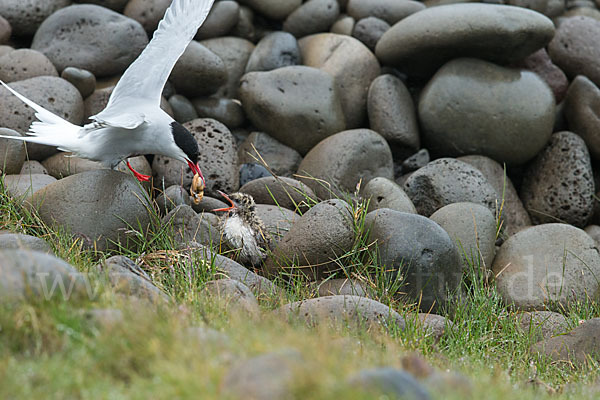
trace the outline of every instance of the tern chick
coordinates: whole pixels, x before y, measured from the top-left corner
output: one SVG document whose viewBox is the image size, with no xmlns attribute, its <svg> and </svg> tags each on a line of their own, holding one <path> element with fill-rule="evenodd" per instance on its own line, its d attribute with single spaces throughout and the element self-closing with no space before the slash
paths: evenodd
<svg viewBox="0 0 600 400">
<path fill-rule="evenodd" d="M 271 236 L 256 213 L 255 203 L 252 197 L 247 194 L 238 192 L 228 195 L 220 191 L 218 192 L 229 202 L 230 206 L 225 208 L 216 209 L 212 211 L 223 211 L 229 213 L 221 221 L 221 229 L 224 242 L 233 249 L 239 251 L 238 260 L 243 264 L 248 264 L 258 268 L 266 257 L 266 251 L 271 245 Z"/>
</svg>

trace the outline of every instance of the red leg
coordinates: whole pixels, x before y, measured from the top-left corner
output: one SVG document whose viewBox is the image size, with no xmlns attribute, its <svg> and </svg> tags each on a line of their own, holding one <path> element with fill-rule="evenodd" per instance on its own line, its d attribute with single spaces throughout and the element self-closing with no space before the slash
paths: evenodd
<svg viewBox="0 0 600 400">
<path fill-rule="evenodd" d="M 127 160 L 126 163 L 128 167 L 133 173 L 136 178 L 141 182 L 145 182 L 150 180 L 151 176 L 139 173 L 133 169 L 129 162 L 129 160 Z"/>
</svg>

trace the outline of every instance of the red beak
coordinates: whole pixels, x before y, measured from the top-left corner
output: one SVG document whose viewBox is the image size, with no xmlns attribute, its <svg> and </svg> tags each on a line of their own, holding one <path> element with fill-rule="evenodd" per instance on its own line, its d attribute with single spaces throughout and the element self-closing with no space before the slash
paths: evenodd
<svg viewBox="0 0 600 400">
<path fill-rule="evenodd" d="M 229 202 L 230 206 L 225 208 L 214 209 L 211 211 L 215 212 L 224 211 L 229 211 L 235 207 L 234 203 L 233 202 L 228 196 L 227 194 L 221 191 L 218 191 L 219 195 L 220 194 Z"/>
<path fill-rule="evenodd" d="M 202 181 L 205 185 L 205 180 L 199 166 L 199 164 L 195 164 L 188 160 L 188 162 L 187 160 L 188 165 L 194 174 L 198 174 L 202 180 Z"/>
</svg>

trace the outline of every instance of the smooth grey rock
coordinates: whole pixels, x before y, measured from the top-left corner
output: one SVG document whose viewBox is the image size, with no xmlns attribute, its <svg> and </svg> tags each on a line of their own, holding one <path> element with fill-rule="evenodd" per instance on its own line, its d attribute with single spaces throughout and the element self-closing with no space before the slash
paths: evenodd
<svg viewBox="0 0 600 400">
<path fill-rule="evenodd" d="M 597 136 L 596 133 L 600 127 L 600 117 L 598 109 L 600 106 L 600 89 L 590 80 L 586 76 L 578 75 L 573 80 L 569 86 L 564 103 L 564 115 L 568 122 L 569 129 L 583 138 L 593 158 L 600 159 L 600 140 Z"/>
<path fill-rule="evenodd" d="M 301 6 L 303 0 L 242 0 L 242 2 L 246 4 L 259 13 L 262 14 L 268 18 L 276 20 L 284 20 L 288 15 Z"/>
<path fill-rule="evenodd" d="M 8 43 L 12 35 L 12 28 L 9 22 L 5 18 L 0 16 L 0 45 Z"/>
<path fill-rule="evenodd" d="M 435 341 L 437 342 L 445 335 L 446 331 L 452 329 L 454 325 L 452 321 L 440 315 L 427 313 L 418 313 L 417 317 L 419 321 L 421 328 L 434 337 Z"/>
<path fill-rule="evenodd" d="M 327 73 L 314 68 L 303 66 L 290 66 L 266 72 L 251 72 L 243 76 L 240 85 L 240 97 L 245 113 L 254 126 L 304 155 L 321 140 L 344 129 L 345 125 L 342 106 L 332 77 Z"/>
<path fill-rule="evenodd" d="M 381 177 L 393 179 L 393 163 L 391 150 L 383 137 L 374 131 L 367 129 L 356 129 L 341 132 L 324 139 L 305 156 L 298 169 L 299 179 L 312 189 L 319 198 L 325 199 L 342 195 L 346 192 L 353 193 L 361 180 L 367 182 L 375 177 Z"/>
<path fill-rule="evenodd" d="M 40 76 L 58 76 L 58 72 L 50 60 L 43 54 L 37 51 L 29 49 L 17 49 L 0 57 L 0 79 L 6 83 L 18 81 Z"/>
<path fill-rule="evenodd" d="M 240 165 L 239 171 L 240 177 L 240 185 L 242 186 L 252 181 L 266 177 L 273 176 L 266 168 L 259 164 L 253 163 L 245 163 Z"/>
<path fill-rule="evenodd" d="M 169 80 L 174 86 L 178 93 L 189 97 L 204 96 L 210 95 L 216 92 L 223 85 L 227 82 L 228 73 L 226 64 L 219 56 L 197 41 L 192 41 L 178 60 L 170 74 Z"/>
<path fill-rule="evenodd" d="M 352 36 L 360 41 L 373 51 L 374 51 L 377 43 L 381 37 L 390 27 L 388 23 L 381 19 L 374 17 L 368 17 L 359 20 L 354 26 L 352 33 Z"/>
<path fill-rule="evenodd" d="M 431 400 L 432 398 L 425 387 L 420 384 L 415 378 L 408 373 L 404 371 L 390 367 L 379 367 L 381 368 L 364 369 L 348 379 L 348 384 L 357 388 L 360 392 L 364 392 L 378 397 L 376 398 L 398 398 L 416 400 Z"/>
<path fill-rule="evenodd" d="M 490 269 L 496 252 L 495 244 L 496 240 L 496 232 L 497 228 L 494 216 L 488 208 L 479 204 L 464 202 L 448 204 L 439 209 L 430 216 L 430 219 L 438 224 L 448 233 L 450 237 L 457 245 L 460 255 L 465 261 L 465 268 L 479 269 L 480 265 L 478 260 L 481 260 L 481 266 Z"/>
<path fill-rule="evenodd" d="M 0 253 L 0 298 L 3 302 L 28 299 L 38 301 L 42 299 L 46 300 L 55 299 L 66 301 L 76 298 L 83 298 L 87 293 L 92 301 L 95 294 L 92 287 L 76 269 L 64 261 L 50 254 L 27 249 L 2 249 Z"/>
<path fill-rule="evenodd" d="M 339 269 L 339 265 L 335 260 L 349 251 L 352 247 L 354 240 L 354 232 L 351 212 L 347 203 L 341 200 L 334 199 L 322 202 L 314 206 L 299 219 L 284 236 L 274 249 L 272 257 L 267 258 L 264 269 L 268 276 L 275 276 L 282 272 L 309 278 L 315 280 Z"/>
<path fill-rule="evenodd" d="M 315 33 L 328 31 L 339 15 L 340 10 L 337 0 L 308 0 L 290 14 L 283 23 L 283 29 L 297 37 L 303 37 Z"/>
<path fill-rule="evenodd" d="M 26 154 L 24 142 L 19 140 L 0 138 L 0 174 L 10 175 L 11 174 L 19 174 L 25 161 Z M 20 137 L 22 136 L 14 130 L 6 128 L 0 128 L 0 135 Z"/>
<path fill-rule="evenodd" d="M 134 262 L 130 259 L 124 256 L 113 256 L 98 264 L 97 269 L 106 275 L 109 283 L 115 292 L 138 298 L 144 299 L 156 304 L 165 303 L 170 299 L 167 295 L 153 284 L 149 276 Z"/>
<path fill-rule="evenodd" d="M 421 93 L 418 109 L 419 119 L 424 142 L 429 151 L 435 155 L 452 156 L 475 154 L 488 156 L 501 163 L 505 162 L 510 165 L 520 165 L 532 159 L 547 143 L 552 133 L 555 115 L 555 105 L 553 93 L 537 74 L 523 70 L 516 70 L 495 65 L 486 61 L 471 59 L 456 59 L 444 65 L 430 81 Z"/>
<path fill-rule="evenodd" d="M 375 17 L 383 20 L 392 25 L 412 14 L 422 10 L 426 7 L 421 2 L 406 0 L 348 0 L 347 13 L 352 17 L 358 20 L 369 17 Z"/>
<path fill-rule="evenodd" d="M 25 161 L 20 172 L 21 175 L 42 174 L 48 175 L 48 172 L 44 166 L 38 161 L 32 160 L 34 161 Z"/>
<path fill-rule="evenodd" d="M 200 118 L 212 118 L 224 124 L 230 129 L 234 129 L 243 125 L 245 121 L 245 116 L 242 107 L 238 101 L 226 98 L 206 97 L 208 98 L 197 98 L 193 100 L 193 105 L 197 113 Z"/>
<path fill-rule="evenodd" d="M 206 180 L 205 194 L 215 197 L 219 196 L 217 189 L 229 193 L 236 191 L 239 186 L 239 178 L 237 162 L 237 156 L 234 139 L 227 127 L 214 119 L 195 119 L 184 124 L 201 146 L 199 164 Z M 181 185 L 186 189 L 190 187 L 193 177 L 193 173 L 185 163 L 164 156 L 158 155 L 153 159 L 152 168 L 159 182 L 164 181 L 165 188 L 172 185 Z"/>
<path fill-rule="evenodd" d="M 329 279 L 322 281 L 318 281 L 313 284 L 319 297 L 343 295 L 351 295 L 368 297 L 369 290 L 365 283 L 357 280 L 344 278 L 337 278 L 335 279 Z"/>
<path fill-rule="evenodd" d="M 368 94 L 367 104 L 370 128 L 382 135 L 392 146 L 398 146 L 415 151 L 420 147 L 419 129 L 415 106 L 408 90 L 401 80 L 390 74 L 380 76 L 373 80 L 369 89 Z"/>
<path fill-rule="evenodd" d="M 136 59 L 148 42 L 146 33 L 141 25 L 137 22 L 113 11 L 99 6 L 87 4 L 69 6 L 58 11 L 46 19 L 35 33 L 31 48 L 45 54 L 60 71 L 70 66 L 85 69 L 93 73 L 97 77 L 111 76 L 123 72 L 132 61 Z"/>
<path fill-rule="evenodd" d="M 411 174 L 404 184 L 404 190 L 411 199 L 419 214 L 426 216 L 433 214 L 438 209 L 448 204 L 467 201 L 483 205 L 491 210 L 495 210 L 496 192 L 481 172 L 467 163 L 451 158 L 442 158 L 431 162 L 424 167 Z"/>
<path fill-rule="evenodd" d="M 517 319 L 519 323 L 518 327 L 533 340 L 537 342 L 558 335 L 560 335 L 569 331 L 568 321 L 565 316 L 559 313 L 550 311 L 534 311 L 532 312 L 526 312 L 518 314 Z"/>
<path fill-rule="evenodd" d="M 405 321 L 397 312 L 390 307 L 381 303 L 363 296 L 347 295 L 337 295 L 333 296 L 327 296 L 304 300 L 284 305 L 274 311 L 276 314 L 290 319 L 297 318 L 305 320 L 307 324 L 312 325 L 322 324 L 335 321 L 340 322 L 347 322 L 354 326 L 367 327 L 374 325 L 403 330 L 405 327 Z"/>
<path fill-rule="evenodd" d="M 237 24 L 230 30 L 230 35 L 242 38 L 252 42 L 256 42 L 256 29 L 254 25 L 254 13 L 252 9 L 246 6 L 241 5 L 239 9 L 239 13 L 238 20 Z"/>
<path fill-rule="evenodd" d="M 552 62 L 552 61 L 544 47 L 515 64 L 514 66 L 525 68 L 539 75 L 550 87 L 554 95 L 557 104 L 561 102 L 564 98 L 568 88 L 569 82 L 564 72 Z"/>
<path fill-rule="evenodd" d="M 383 64 L 394 66 L 411 76 L 429 77 L 442 65 L 452 59 L 460 57 L 474 57 L 500 63 L 505 63 L 522 59 L 550 42 L 554 34 L 554 25 L 551 20 L 539 13 L 522 8 L 499 5 L 473 3 L 471 4 L 454 4 L 428 8 L 404 18 L 385 33 L 378 43 L 376 49 L 376 55 Z M 528 37 L 524 42 L 523 37 Z"/>
<path fill-rule="evenodd" d="M 551 18 L 557 17 L 564 13 L 566 0 L 509 0 L 505 3 L 508 5 L 516 6 L 530 9 L 536 11 L 545 15 Z"/>
<path fill-rule="evenodd" d="M 600 226 L 596 225 L 588 225 L 584 230 L 596 243 L 600 248 Z"/>
<path fill-rule="evenodd" d="M 302 160 L 302 156 L 294 149 L 285 145 L 263 132 L 252 132 L 242 143 L 238 148 L 238 162 L 241 164 L 246 163 L 257 162 L 261 163 L 264 161 L 268 167 L 275 175 L 289 177 L 296 173 L 299 165 Z"/>
<path fill-rule="evenodd" d="M 297 65 L 301 64 L 301 55 L 297 40 L 292 34 L 282 31 L 276 31 L 267 35 L 259 41 L 249 58 L 244 72 L 261 71 L 268 71 L 283 67 Z"/>
<path fill-rule="evenodd" d="M 194 39 L 199 40 L 222 36 L 226 36 L 238 22 L 240 14 L 240 7 L 236 1 L 226 0 L 221 1 L 215 2 L 207 18 L 198 30 L 198 31 Z"/>
<path fill-rule="evenodd" d="M 174 114 L 174 119 L 178 122 L 183 124 L 184 123 L 198 118 L 198 114 L 194 106 L 191 101 L 182 95 L 178 94 L 171 96 L 168 100 Z"/>
<path fill-rule="evenodd" d="M 429 153 L 427 149 L 422 149 L 420 150 L 404 160 L 401 165 L 403 172 L 410 172 L 415 171 L 427 165 L 430 161 L 430 157 Z"/>
<path fill-rule="evenodd" d="M 328 33 L 306 36 L 299 41 L 303 63 L 308 66 L 318 68 L 332 76 L 339 95 L 345 117 L 346 129 L 362 127 L 366 114 L 367 93 L 370 84 L 380 73 L 380 66 L 376 58 L 370 50 L 357 39 L 347 36 Z"/>
<path fill-rule="evenodd" d="M 386 208 L 398 211 L 415 214 L 417 213 L 413 203 L 403 189 L 393 181 L 387 178 L 381 177 L 377 177 L 370 180 L 364 188 L 362 195 L 365 199 L 370 199 L 368 209 L 369 212 L 377 209 Z"/>
<path fill-rule="evenodd" d="M 77 88 L 84 99 L 91 95 L 94 91 L 96 87 L 96 79 L 94 75 L 89 71 L 83 69 L 72 67 L 66 67 L 61 73 L 61 77 L 69 82 Z"/>
<path fill-rule="evenodd" d="M 148 196 L 133 177 L 117 171 L 107 170 L 95 170 L 73 175 L 55 182 L 37 191 L 28 200 L 37 211 L 41 219 L 49 225 L 60 226 L 72 234 L 83 238 L 83 245 L 101 250 L 116 247 L 112 242 L 118 242 L 125 247 L 135 247 L 134 235 L 126 232 L 130 229 L 145 231 L 150 223 Z"/>
<path fill-rule="evenodd" d="M 450 302 L 452 297 L 456 295 L 459 289 L 463 271 L 459 254 L 451 238 L 439 225 L 429 219 L 419 215 L 405 213 L 388 209 L 381 209 L 368 213 L 364 225 L 369 228 L 369 244 L 377 240 L 379 255 L 378 262 L 385 267 L 391 280 L 398 280 L 404 284 L 399 290 L 413 300 L 419 300 L 420 309 L 425 312 L 442 307 Z"/>
<path fill-rule="evenodd" d="M 584 364 L 588 363 L 590 359 L 596 361 L 600 360 L 600 318 L 594 318 L 586 321 L 568 333 L 547 339 L 531 346 L 531 351 L 550 357 L 554 362 L 569 362 L 577 364 Z"/>
<path fill-rule="evenodd" d="M 73 0 L 46 0 L 42 1 L 36 0 L 5 0 L 0 3 L 0 15 L 7 20 L 12 28 L 12 33 L 16 36 L 30 36 L 34 34 L 40 25 L 45 19 L 58 10 L 71 4 Z"/>
<path fill-rule="evenodd" d="M 208 221 L 198 214 L 189 205 L 178 205 L 169 212 L 162 220 L 162 224 L 168 226 L 172 232 L 174 240 L 182 245 L 189 245 L 189 243 L 198 243 L 204 245 L 211 246 L 214 244 L 218 245 L 221 239 L 217 229 L 214 228 Z"/>
<path fill-rule="evenodd" d="M 238 310 L 253 316 L 257 316 L 260 312 L 259 306 L 256 298 L 250 289 L 246 285 L 239 281 L 231 279 L 219 279 L 206 282 L 204 290 L 210 297 L 224 303 L 228 309 Z"/>
<path fill-rule="evenodd" d="M 283 236 L 290 230 L 293 225 L 300 217 L 299 215 L 288 209 L 273 205 L 265 204 L 256 204 L 256 214 L 260 219 L 276 244 L 278 243 Z"/>
<path fill-rule="evenodd" d="M 178 206 L 183 205 L 191 206 L 191 201 L 189 192 L 185 190 L 185 189 L 178 185 L 173 185 L 168 187 L 156 198 L 156 202 L 162 214 L 166 214 L 173 209 Z"/>
<path fill-rule="evenodd" d="M 220 89 L 218 93 L 220 96 L 232 98 L 240 98 L 238 92 L 240 85 L 240 78 L 244 75 L 247 62 L 255 47 L 253 43 L 245 39 L 230 36 L 228 37 L 223 37 L 208 39 L 201 42 L 206 47 L 221 58 L 225 64 L 227 71 L 227 81 Z"/>
<path fill-rule="evenodd" d="M 145 30 L 149 34 L 156 30 L 159 22 L 163 17 L 171 2 L 168 0 L 129 0 L 123 11 L 124 15 L 138 22 Z"/>
<path fill-rule="evenodd" d="M 115 11 L 120 12 L 124 9 L 129 0 L 83 0 L 88 3 L 95 4 L 111 9 Z"/>
<path fill-rule="evenodd" d="M 528 167 L 525 173 L 521 189 L 521 198 L 534 223 L 539 224 L 559 221 L 571 224 L 583 228 L 592 216 L 595 199 L 595 185 L 590 157 L 585 143 L 581 137 L 571 132 L 564 131 L 553 134 L 549 144 Z"/>
<path fill-rule="evenodd" d="M 4 184 L 9 195 L 16 201 L 20 201 L 24 200 L 39 190 L 57 181 L 55 178 L 46 174 L 33 174 L 29 175 L 6 175 L 4 178 Z"/>
<path fill-rule="evenodd" d="M 282 177 L 265 177 L 249 182 L 240 188 L 240 192 L 250 194 L 254 199 L 257 204 L 265 204 L 276 205 L 294 211 L 300 211 L 305 212 L 311 204 L 313 204 L 316 200 L 314 193 L 308 186 L 299 181 L 290 178 Z"/>
<path fill-rule="evenodd" d="M 566 224 L 553 223 L 530 227 L 516 233 L 505 241 L 498 252 L 494 261 L 492 271 L 495 277 L 497 289 L 505 303 L 521 310 L 536 310 L 559 309 L 575 301 L 584 301 L 597 293 L 600 288 L 598 277 L 600 273 L 600 256 L 594 240 L 582 230 Z"/>
<path fill-rule="evenodd" d="M 44 240 L 40 238 L 33 236 L 24 234 L 12 233 L 8 233 L 0 235 L 0 250 L 11 249 L 28 249 L 50 254 L 54 254 L 49 244 Z"/>
<path fill-rule="evenodd" d="M 335 34 L 351 36 L 354 28 L 355 23 L 355 19 L 347 15 L 342 14 L 338 19 L 331 27 L 330 32 Z"/>
<path fill-rule="evenodd" d="M 105 169 L 110 169 L 97 162 L 74 156 L 70 153 L 61 152 L 51 156 L 42 162 L 42 164 L 48 172 L 48 174 L 58 179 L 87 171 Z M 144 156 L 137 156 L 129 159 L 130 163 L 135 170 L 146 175 L 151 174 L 151 169 L 149 164 Z M 119 171 L 129 174 L 130 173 L 125 161 L 121 161 L 117 166 Z"/>
</svg>

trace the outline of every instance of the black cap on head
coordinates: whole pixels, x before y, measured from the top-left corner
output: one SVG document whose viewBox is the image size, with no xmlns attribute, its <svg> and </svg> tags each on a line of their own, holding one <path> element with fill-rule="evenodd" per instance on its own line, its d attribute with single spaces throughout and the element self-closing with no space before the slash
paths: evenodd
<svg viewBox="0 0 600 400">
<path fill-rule="evenodd" d="M 199 155 L 199 150 L 197 142 L 191 133 L 179 123 L 175 121 L 170 124 L 173 137 L 176 144 L 184 152 L 191 162 L 197 163 Z"/>
</svg>

